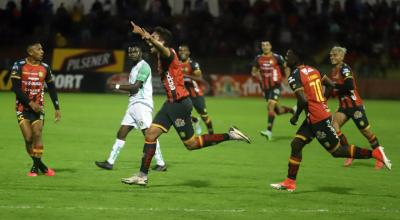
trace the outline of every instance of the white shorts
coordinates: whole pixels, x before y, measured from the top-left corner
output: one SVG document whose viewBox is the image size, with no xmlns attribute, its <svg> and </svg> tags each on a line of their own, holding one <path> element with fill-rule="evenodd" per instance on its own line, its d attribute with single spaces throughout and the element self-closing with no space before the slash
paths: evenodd
<svg viewBox="0 0 400 220">
<path fill-rule="evenodd" d="M 149 128 L 152 122 L 152 110 L 153 109 L 148 106 L 141 103 L 135 103 L 128 108 L 123 119 L 121 123 L 121 125 L 125 125 L 132 126 L 136 129 L 140 129 L 141 130 Z"/>
</svg>

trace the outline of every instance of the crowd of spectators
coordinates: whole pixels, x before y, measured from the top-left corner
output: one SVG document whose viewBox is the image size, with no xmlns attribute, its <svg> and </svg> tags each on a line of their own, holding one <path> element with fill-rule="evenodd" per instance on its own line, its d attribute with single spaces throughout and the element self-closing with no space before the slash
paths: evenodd
<svg viewBox="0 0 400 220">
<path fill-rule="evenodd" d="M 358 70 L 366 75 L 378 72 L 384 75 L 386 66 L 400 66 L 400 3 L 396 0 L 376 0 L 375 2 L 358 0 L 345 0 L 343 4 L 334 0 L 258 0 L 250 2 L 249 0 L 218 0 L 219 16 L 211 16 L 207 0 L 184 0 L 182 13 L 172 14 L 168 0 L 95 0 L 88 13 L 84 13 L 84 6 L 80 0 L 74 0 L 73 8 L 66 8 L 64 4 L 54 5 L 51 0 L 9 0 L 5 8 L 0 9 L 0 48 L 5 49 L 22 45 L 27 38 L 40 37 L 49 48 L 60 47 L 123 48 L 134 38 L 130 33 L 129 20 L 135 20 L 138 24 L 149 28 L 159 25 L 169 28 L 174 35 L 174 45 L 183 42 L 189 44 L 197 57 L 233 57 L 251 60 L 259 51 L 259 41 L 264 38 L 271 41 L 275 50 L 282 53 L 289 47 L 294 46 L 307 52 L 315 62 L 326 62 L 328 52 L 330 47 L 337 44 L 347 47 L 349 51 L 348 62 L 358 66 Z"/>
</svg>

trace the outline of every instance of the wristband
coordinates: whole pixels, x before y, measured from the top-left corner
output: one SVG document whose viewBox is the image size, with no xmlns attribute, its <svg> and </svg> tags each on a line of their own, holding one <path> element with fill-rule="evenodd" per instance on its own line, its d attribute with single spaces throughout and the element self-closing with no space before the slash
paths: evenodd
<svg viewBox="0 0 400 220">
<path fill-rule="evenodd" d="M 116 84 L 115 87 L 115 89 L 119 89 L 120 88 L 120 84 Z"/>
</svg>

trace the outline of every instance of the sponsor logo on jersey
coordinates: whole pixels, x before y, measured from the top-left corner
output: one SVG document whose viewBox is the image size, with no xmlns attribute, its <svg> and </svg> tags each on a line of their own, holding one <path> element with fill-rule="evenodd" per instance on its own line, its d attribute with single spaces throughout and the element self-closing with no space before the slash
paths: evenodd
<svg viewBox="0 0 400 220">
<path fill-rule="evenodd" d="M 354 114 L 354 118 L 357 119 L 359 119 L 363 117 L 363 113 L 360 111 L 356 111 Z"/>
<path fill-rule="evenodd" d="M 326 138 L 326 136 L 327 136 L 325 132 L 321 131 L 317 131 L 316 134 L 317 139 L 320 140 Z"/>
<path fill-rule="evenodd" d="M 176 88 L 174 84 L 174 80 L 169 73 L 168 71 L 166 75 L 166 76 L 168 84 L 169 87 L 171 91 L 175 90 Z"/>
<path fill-rule="evenodd" d="M 181 127 L 185 126 L 185 121 L 183 119 L 179 118 L 177 118 L 174 123 L 175 125 L 175 127 Z"/>
</svg>

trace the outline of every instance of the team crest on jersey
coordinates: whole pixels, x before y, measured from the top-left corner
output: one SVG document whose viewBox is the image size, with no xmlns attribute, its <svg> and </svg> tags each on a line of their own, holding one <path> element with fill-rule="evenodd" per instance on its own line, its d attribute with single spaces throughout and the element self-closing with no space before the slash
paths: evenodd
<svg viewBox="0 0 400 220">
<path fill-rule="evenodd" d="M 43 77 L 44 73 L 43 75 L 43 72 L 39 71 L 38 74 L 39 77 Z"/>
<path fill-rule="evenodd" d="M 325 132 L 321 131 L 317 131 L 316 134 L 317 139 L 320 139 L 318 140 L 326 138 L 326 136 L 327 136 Z"/>
<path fill-rule="evenodd" d="M 186 137 L 186 133 L 182 131 L 180 133 L 179 131 L 179 136 L 183 139 L 187 138 Z"/>
<path fill-rule="evenodd" d="M 329 142 L 325 142 L 323 145 L 326 147 L 324 148 L 330 148 L 330 143 Z"/>
<path fill-rule="evenodd" d="M 185 121 L 183 119 L 179 118 L 177 118 L 174 123 L 175 125 L 175 127 L 181 127 L 185 126 Z"/>
<path fill-rule="evenodd" d="M 145 123 L 141 120 L 139 120 L 138 123 L 137 123 L 139 128 L 142 128 L 144 124 Z"/>
<path fill-rule="evenodd" d="M 365 126 L 365 122 L 363 121 L 361 121 L 359 122 L 360 126 Z"/>
<path fill-rule="evenodd" d="M 356 111 L 354 114 L 354 118 L 357 119 L 362 118 L 363 114 L 361 111 Z"/>
</svg>

